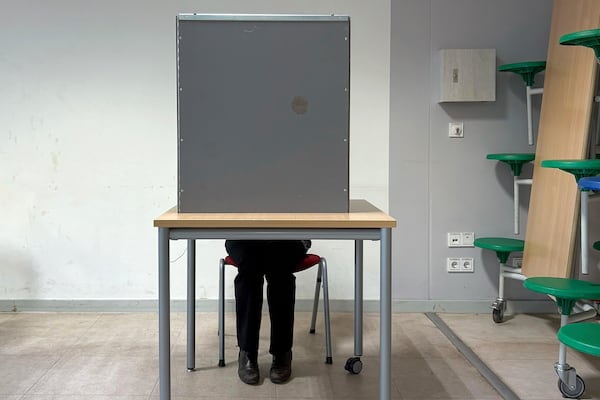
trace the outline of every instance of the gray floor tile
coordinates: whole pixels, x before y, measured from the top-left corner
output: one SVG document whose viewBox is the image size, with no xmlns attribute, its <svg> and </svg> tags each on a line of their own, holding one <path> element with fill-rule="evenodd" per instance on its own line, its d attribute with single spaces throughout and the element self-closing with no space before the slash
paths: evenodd
<svg viewBox="0 0 600 400">
<path fill-rule="evenodd" d="M 125 396 L 105 395 L 68 395 L 63 394 L 59 395 L 25 395 L 21 400 L 147 400 L 149 396 L 141 395 L 129 395 Z"/>
<path fill-rule="evenodd" d="M 10 355 L 0 354 L 0 395 L 20 395 L 24 394 L 58 361 L 59 357 L 55 356 L 19 355 Z"/>
<path fill-rule="evenodd" d="M 95 321 L 100 317 L 96 314 L 76 314 L 66 313 L 62 314 L 50 313 L 16 313 L 14 318 L 0 320 L 0 335 L 2 339 L 0 347 L 0 354 L 27 355 L 54 355 L 63 353 L 91 328 Z"/>
<path fill-rule="evenodd" d="M 403 398 L 428 399 L 503 399 L 487 382 L 466 360 L 459 358 L 449 358 L 445 359 L 435 358 L 417 358 L 415 359 L 395 359 L 392 367 L 393 373 L 393 381 Z"/>
<path fill-rule="evenodd" d="M 64 357 L 57 363 L 29 390 L 27 394 L 62 395 L 94 395 L 115 396 L 150 395 L 158 378 L 158 359 L 151 357 L 131 357 L 111 355 L 86 355 L 77 354 Z"/>
</svg>

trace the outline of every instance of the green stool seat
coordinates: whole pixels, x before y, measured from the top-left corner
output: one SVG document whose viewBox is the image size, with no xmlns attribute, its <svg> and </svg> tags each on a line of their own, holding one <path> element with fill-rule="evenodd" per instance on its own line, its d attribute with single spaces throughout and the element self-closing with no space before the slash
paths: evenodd
<svg viewBox="0 0 600 400">
<path fill-rule="evenodd" d="M 502 264 L 506 263 L 507 260 L 511 252 L 519 252 L 524 250 L 524 240 L 498 237 L 486 237 L 475 239 L 474 245 L 481 248 L 495 251 L 499 259 Z"/>
<path fill-rule="evenodd" d="M 558 339 L 567 346 L 584 353 L 596 356 L 600 356 L 600 324 L 596 323 L 575 323 L 563 326 L 558 332 Z"/>
<path fill-rule="evenodd" d="M 567 278 L 547 277 L 534 277 L 524 280 L 524 286 L 528 289 L 540 293 L 554 296 L 559 307 L 562 315 L 570 315 L 575 304 L 579 300 L 584 299 L 591 300 L 600 299 L 600 284 L 592 282 Z"/>
<path fill-rule="evenodd" d="M 509 165 L 512 171 L 514 176 L 519 176 L 522 170 L 522 166 L 526 163 L 533 161 L 535 158 L 535 153 L 498 153 L 494 154 L 488 154 L 486 157 L 487 159 L 500 161 L 505 163 Z"/>
<path fill-rule="evenodd" d="M 545 70 L 546 66 L 546 61 L 529 61 L 527 62 L 523 62 L 507 64 L 498 67 L 498 71 L 505 72 L 513 72 L 519 74 L 522 78 L 527 86 L 533 86 L 534 80 L 534 76 L 539 72 Z"/>
<path fill-rule="evenodd" d="M 559 42 L 562 45 L 578 45 L 588 47 L 593 49 L 597 59 L 600 60 L 600 29 L 592 29 L 588 30 L 580 31 L 567 34 L 560 37 Z"/>
<path fill-rule="evenodd" d="M 566 278 L 548 277 L 532 277 L 524 281 L 524 286 L 529 289 L 536 292 L 551 295 L 562 298 L 569 299 L 600 299 L 600 284 L 593 282 Z"/>
<path fill-rule="evenodd" d="M 540 163 L 542 167 L 551 168 L 556 168 L 570 173 L 574 175 L 577 182 L 581 178 L 594 176 L 600 174 L 600 159 L 587 159 L 585 160 L 544 160 Z"/>
<path fill-rule="evenodd" d="M 600 241 L 598 241 L 594 243 L 593 246 L 594 249 L 600 251 Z"/>
</svg>

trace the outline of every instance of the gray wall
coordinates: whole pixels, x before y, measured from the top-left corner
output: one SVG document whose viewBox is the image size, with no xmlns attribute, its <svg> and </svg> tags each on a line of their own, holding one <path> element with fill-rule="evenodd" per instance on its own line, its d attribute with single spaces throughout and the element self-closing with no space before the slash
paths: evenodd
<svg viewBox="0 0 600 400">
<path fill-rule="evenodd" d="M 491 0 L 405 0 L 391 2 L 390 179 L 390 213 L 399 220 L 393 247 L 393 295 L 395 300 L 472 301 L 495 298 L 497 294 L 498 264 L 495 255 L 477 248 L 447 248 L 446 232 L 475 232 L 476 237 L 497 236 L 525 238 L 529 188 L 521 189 L 521 235 L 513 235 L 512 174 L 507 166 L 486 159 L 487 153 L 520 152 L 534 152 L 534 146 L 528 146 L 525 95 L 525 87 L 520 77 L 511 73 L 498 73 L 496 101 L 488 103 L 437 103 L 440 81 L 439 50 L 447 48 L 496 48 L 497 65 L 522 61 L 545 60 L 551 19 L 552 0 L 508 0 L 499 2 Z M 446 273 L 446 257 L 475 257 L 475 273 Z M 535 299 L 540 298 L 526 292 L 518 281 L 508 280 L 506 295 L 510 299 Z M 464 121 L 464 139 L 448 139 L 448 123 L 452 121 Z M 537 128 L 541 99 L 534 99 L 534 124 Z M 531 177 L 531 167 L 524 169 L 522 177 Z"/>
</svg>

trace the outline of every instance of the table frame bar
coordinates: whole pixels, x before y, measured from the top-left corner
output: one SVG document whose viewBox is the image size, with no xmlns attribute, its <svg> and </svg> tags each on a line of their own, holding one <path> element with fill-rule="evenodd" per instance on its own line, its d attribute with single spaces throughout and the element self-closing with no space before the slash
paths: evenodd
<svg viewBox="0 0 600 400">
<path fill-rule="evenodd" d="M 363 271 L 363 240 L 380 240 L 380 400 L 389 400 L 391 396 L 391 236 L 391 228 L 221 228 L 178 228 L 158 227 L 158 238 L 159 340 L 159 386 L 160 400 L 171 400 L 170 329 L 170 271 L 169 240 L 188 239 L 188 319 L 187 364 L 188 370 L 194 370 L 195 361 L 195 240 L 200 239 L 275 240 L 323 239 L 338 240 L 355 240 L 355 355 L 362 355 Z"/>
</svg>

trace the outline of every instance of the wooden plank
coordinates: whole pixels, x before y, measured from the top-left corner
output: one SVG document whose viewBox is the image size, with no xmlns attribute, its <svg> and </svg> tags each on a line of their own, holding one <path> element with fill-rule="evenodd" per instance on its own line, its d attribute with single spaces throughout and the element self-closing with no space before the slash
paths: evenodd
<svg viewBox="0 0 600 400">
<path fill-rule="evenodd" d="M 178 213 L 175 206 L 154 220 L 154 227 L 185 228 L 335 228 L 392 228 L 396 226 L 396 220 L 374 206 L 365 200 L 350 200 L 350 213 L 344 213 Z"/>
<path fill-rule="evenodd" d="M 554 169 L 543 168 L 539 165 L 543 159 L 584 159 L 587 155 L 588 134 L 596 69 L 597 64 L 592 49 L 580 46 L 564 46 L 559 44 L 559 38 L 566 33 L 599 27 L 600 13 L 600 0 L 555 0 L 554 4 L 541 111 L 536 151 L 522 271 L 526 277 L 541 276 L 571 277 L 573 258 L 579 215 L 579 192 L 574 178 L 571 174 Z"/>
</svg>

